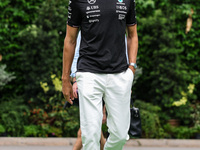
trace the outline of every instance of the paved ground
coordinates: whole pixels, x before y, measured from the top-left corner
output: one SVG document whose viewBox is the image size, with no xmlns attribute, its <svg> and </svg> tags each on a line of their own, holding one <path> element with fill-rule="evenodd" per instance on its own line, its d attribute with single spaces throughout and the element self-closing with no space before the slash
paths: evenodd
<svg viewBox="0 0 200 150">
<path fill-rule="evenodd" d="M 0 146 L 61 146 L 65 147 L 74 145 L 76 138 L 18 138 L 12 137 L 14 138 L 8 137 L 0 137 Z M 175 139 L 132 139 L 128 141 L 127 141 L 125 146 L 130 147 L 181 147 L 185 148 L 190 147 L 198 147 L 199 149 L 200 150 L 200 140 L 190 139 L 185 140 Z"/>
<path fill-rule="evenodd" d="M 72 146 L 0 146 L 0 150 L 72 150 Z M 200 148 L 193 148 L 195 147 L 189 148 L 191 147 L 186 148 L 182 147 L 124 147 L 124 149 L 122 150 L 199 150 Z"/>
<path fill-rule="evenodd" d="M 72 144 L 73 146 L 77 138 L 18 138 L 12 137 L 14 138 L 8 137 L 0 137 L 0 150 L 72 150 Z M 132 139 L 128 141 L 127 141 L 123 150 L 200 150 L 200 140 L 190 139 L 185 140 L 175 139 Z"/>
</svg>

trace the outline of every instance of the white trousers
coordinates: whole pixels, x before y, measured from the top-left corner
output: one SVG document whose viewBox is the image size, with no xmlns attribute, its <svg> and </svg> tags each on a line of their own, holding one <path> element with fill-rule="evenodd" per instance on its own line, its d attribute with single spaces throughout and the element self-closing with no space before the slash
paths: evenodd
<svg viewBox="0 0 200 150">
<path fill-rule="evenodd" d="M 109 74 L 104 74 L 85 72 L 76 72 L 76 78 L 78 86 L 79 97 L 80 117 L 80 121 L 82 136 L 82 142 L 84 150 L 100 150 L 100 142 L 102 119 L 103 116 L 102 111 L 102 98 L 104 99 L 106 106 L 106 110 L 108 114 L 107 118 L 107 122 L 108 130 L 110 134 L 108 139 L 104 147 L 104 150 L 122 150 L 127 138 L 130 124 L 130 101 L 132 82 L 134 76 L 132 72 L 129 68 L 127 70 L 121 73 Z"/>
</svg>

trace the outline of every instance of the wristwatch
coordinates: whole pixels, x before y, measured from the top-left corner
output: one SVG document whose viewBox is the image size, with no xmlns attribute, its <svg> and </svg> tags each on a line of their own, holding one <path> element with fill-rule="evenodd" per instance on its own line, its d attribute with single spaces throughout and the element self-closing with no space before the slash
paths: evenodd
<svg viewBox="0 0 200 150">
<path fill-rule="evenodd" d="M 137 64 L 135 63 L 130 63 L 129 65 L 134 67 L 134 69 L 137 69 Z"/>
</svg>

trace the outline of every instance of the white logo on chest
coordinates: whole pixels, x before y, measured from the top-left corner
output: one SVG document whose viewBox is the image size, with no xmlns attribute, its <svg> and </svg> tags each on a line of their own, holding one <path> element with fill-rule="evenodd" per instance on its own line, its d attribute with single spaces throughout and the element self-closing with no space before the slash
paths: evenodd
<svg viewBox="0 0 200 150">
<path fill-rule="evenodd" d="M 89 4 L 94 4 L 96 1 L 97 0 L 87 0 Z"/>
</svg>

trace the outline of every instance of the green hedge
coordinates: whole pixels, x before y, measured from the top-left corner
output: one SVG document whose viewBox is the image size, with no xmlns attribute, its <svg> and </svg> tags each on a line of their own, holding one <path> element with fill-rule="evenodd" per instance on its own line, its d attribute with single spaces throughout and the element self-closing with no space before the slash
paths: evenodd
<svg viewBox="0 0 200 150">
<path fill-rule="evenodd" d="M 6 132 L 8 136 L 75 136 L 79 126 L 78 119 L 73 120 L 73 117 L 78 118 L 78 110 L 72 109 L 68 111 L 62 109 L 64 99 L 59 89 L 62 69 L 62 51 L 66 28 L 68 0 L 19 0 L 17 1 L 5 0 L 0 3 L 1 14 L 0 15 L 0 53 L 3 57 L 2 63 L 8 67 L 3 70 L 13 74 L 16 78 L 8 83 L 2 76 L 2 71 L 0 73 L 0 81 L 5 84 L 0 88 L 0 106 L 1 106 L 0 115 L 1 132 Z M 182 130 L 171 131 L 165 131 L 164 125 L 167 123 L 168 119 L 179 119 L 181 127 L 186 133 L 186 127 L 189 129 L 198 128 L 199 124 L 199 115 L 200 83 L 200 45 L 199 34 L 200 14 L 199 16 L 200 5 L 199 1 L 189 0 L 176 1 L 172 0 L 167 1 L 153 0 L 136 0 L 138 36 L 139 38 L 138 65 L 143 72 L 138 75 L 137 80 L 132 89 L 133 93 L 132 96 L 142 100 L 137 103 L 142 115 L 143 129 L 143 137 L 153 138 L 174 137 L 169 134 L 176 131 L 176 136 Z M 187 34 L 185 32 L 186 22 L 190 14 L 193 21 L 191 29 Z M 68 115 L 72 112 L 77 112 L 77 115 Z M 193 138 L 192 134 L 186 138 Z M 193 8 L 194 14 L 190 13 Z M 159 131 L 156 133 L 156 127 Z M 174 138 L 180 138 L 179 135 Z"/>
</svg>

